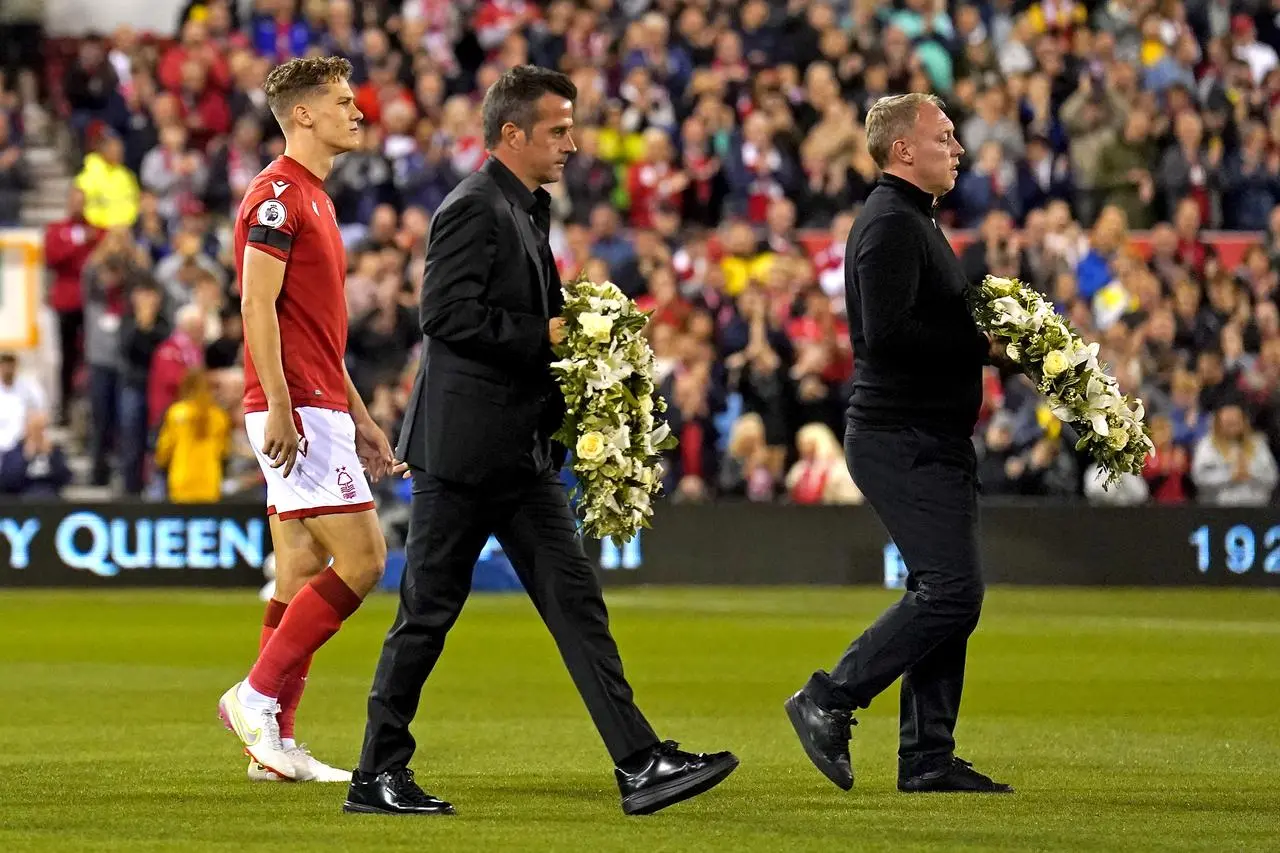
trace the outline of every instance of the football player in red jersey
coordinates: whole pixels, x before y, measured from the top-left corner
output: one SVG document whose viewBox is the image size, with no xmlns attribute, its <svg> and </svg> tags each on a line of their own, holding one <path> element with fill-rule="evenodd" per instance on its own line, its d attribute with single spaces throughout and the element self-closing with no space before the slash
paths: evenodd
<svg viewBox="0 0 1280 853">
<path fill-rule="evenodd" d="M 227 690 L 218 703 L 219 717 L 239 738 L 250 758 L 249 777 L 254 780 L 349 781 L 352 774 L 323 764 L 294 742 L 293 722 L 313 656 L 379 583 L 387 551 L 365 472 L 375 481 L 390 472 L 394 462 L 387 438 L 371 418 L 343 365 L 348 326 L 345 292 L 346 257 L 333 205 L 322 186 L 336 155 L 359 147 L 361 116 L 348 81 L 353 66 L 341 57 L 294 59 L 272 70 L 264 86 L 268 103 L 286 138 L 285 152 L 258 175 L 247 189 L 235 223 L 235 247 L 245 335 L 245 424 L 267 482 L 267 507 L 276 562 L 277 587 L 266 609 L 259 656 L 245 679 Z"/>
</svg>

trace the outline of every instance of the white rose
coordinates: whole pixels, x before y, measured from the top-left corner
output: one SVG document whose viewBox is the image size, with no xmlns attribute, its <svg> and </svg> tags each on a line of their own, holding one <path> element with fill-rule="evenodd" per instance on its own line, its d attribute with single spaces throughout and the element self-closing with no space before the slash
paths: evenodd
<svg viewBox="0 0 1280 853">
<path fill-rule="evenodd" d="M 1019 348 L 1016 344 L 1011 343 L 1006 348 L 1006 354 L 1011 361 L 1018 362 L 1021 357 L 1021 352 Z"/>
<path fill-rule="evenodd" d="M 611 319 L 601 314 L 593 312 L 585 312 L 579 315 L 578 320 L 584 334 L 591 339 L 600 342 L 606 342 L 610 339 L 613 323 Z"/>
<path fill-rule="evenodd" d="M 998 296 L 1005 296 L 1014 293 L 1017 289 L 1016 283 L 1011 279 L 992 276 L 988 276 L 985 283 L 986 287 Z"/>
<path fill-rule="evenodd" d="M 653 411 L 654 405 L 652 397 L 648 395 L 642 395 L 638 401 L 640 412 L 647 415 Z"/>
<path fill-rule="evenodd" d="M 1068 369 L 1071 365 L 1070 360 L 1066 353 L 1060 350 L 1053 350 L 1045 355 L 1042 367 L 1044 375 L 1051 378 L 1056 376 Z"/>
<path fill-rule="evenodd" d="M 591 463 L 598 463 L 604 459 L 607 447 L 607 443 L 603 434 L 597 430 L 583 434 L 578 440 L 575 447 L 575 454 L 580 461 Z"/>
</svg>

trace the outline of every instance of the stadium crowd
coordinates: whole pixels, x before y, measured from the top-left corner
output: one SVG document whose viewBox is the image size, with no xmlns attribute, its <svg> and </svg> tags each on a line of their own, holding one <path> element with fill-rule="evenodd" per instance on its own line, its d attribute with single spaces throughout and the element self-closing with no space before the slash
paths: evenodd
<svg viewBox="0 0 1280 853">
<path fill-rule="evenodd" d="M 938 207 L 944 227 L 977 230 L 962 259 L 971 276 L 1016 275 L 1042 289 L 1083 334 L 1097 340 L 1125 390 L 1145 399 L 1157 450 L 1145 473 L 1103 493 L 1071 438 L 1022 377 L 989 370 L 977 441 L 985 493 L 1132 503 L 1264 504 L 1275 499 L 1280 435 L 1280 109 L 1280 3 L 1211 0 L 791 2 L 704 0 L 412 0 L 194 1 L 170 43 L 124 29 L 84 41 L 48 98 L 61 109 L 82 155 L 66 217 L 46 229 L 50 305 L 57 314 L 63 359 L 58 420 L 69 421 L 75 399 L 89 400 L 91 479 L 135 495 L 162 488 L 179 501 L 258 487 L 238 408 L 241 334 L 228 226 L 245 185 L 283 146 L 260 89 L 268 68 L 294 55 L 339 53 L 353 61 L 357 102 L 365 115 L 364 149 L 340 158 L 328 183 L 349 249 L 350 374 L 393 437 L 419 345 L 416 309 L 431 214 L 449 189 L 484 160 L 478 108 L 486 87 L 505 67 L 528 62 L 564 69 L 577 84 L 577 154 L 554 187 L 553 245 L 562 277 L 610 278 L 653 313 L 650 335 L 679 448 L 668 459 L 670 500 L 859 502 L 839 449 L 853 366 L 843 314 L 843 242 L 877 174 L 863 143 L 862 116 L 878 96 L 908 90 L 940 93 L 967 149 L 958 186 Z M 0 95 L 0 208 L 22 183 L 20 110 Z M 1225 264 L 1204 234 L 1212 228 L 1258 232 L 1239 266 Z M 20 424 L 0 452 L 38 459 Z"/>
</svg>

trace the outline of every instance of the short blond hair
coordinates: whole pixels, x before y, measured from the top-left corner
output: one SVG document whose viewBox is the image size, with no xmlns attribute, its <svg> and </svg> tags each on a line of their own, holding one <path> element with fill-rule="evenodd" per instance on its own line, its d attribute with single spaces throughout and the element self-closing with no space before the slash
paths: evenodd
<svg viewBox="0 0 1280 853">
<path fill-rule="evenodd" d="M 883 169 L 889 164 L 893 142 L 909 134 L 914 127 L 921 107 L 927 104 L 932 104 L 941 110 L 945 109 L 944 102 L 935 95 L 924 93 L 910 93 L 879 98 L 868 112 L 865 123 L 867 148 L 873 160 L 879 168 Z"/>
</svg>

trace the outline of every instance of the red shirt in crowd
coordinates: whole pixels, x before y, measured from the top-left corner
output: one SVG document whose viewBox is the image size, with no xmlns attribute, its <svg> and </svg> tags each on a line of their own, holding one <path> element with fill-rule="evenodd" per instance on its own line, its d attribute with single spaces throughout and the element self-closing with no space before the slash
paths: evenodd
<svg viewBox="0 0 1280 853">
<path fill-rule="evenodd" d="M 177 331 L 160 344 L 153 355 L 148 378 L 147 398 L 148 402 L 148 423 L 150 428 L 159 429 L 170 406 L 178 400 L 181 384 L 189 370 L 203 365 L 204 357 L 201 345 L 181 331 Z"/>
<path fill-rule="evenodd" d="M 1164 448 L 1159 448 L 1147 458 L 1144 466 L 1143 475 L 1147 481 L 1152 501 L 1159 504 L 1174 504 L 1187 502 L 1187 483 L 1190 466 L 1187 449 L 1174 445 L 1170 445 Z"/>
<path fill-rule="evenodd" d="M 1004 406 L 1004 394 L 1002 380 L 997 368 L 987 368 L 983 370 L 982 383 L 983 396 L 978 419 L 980 424 L 984 424 L 998 411 Z"/>
<path fill-rule="evenodd" d="M 83 306 L 82 273 L 88 258 L 102 237 L 104 232 L 88 224 L 80 215 L 49 224 L 45 230 L 44 249 L 45 262 L 54 275 L 49 291 L 49 305 L 55 312 L 62 313 L 81 310 Z"/>
<path fill-rule="evenodd" d="M 656 298 L 651 294 L 646 293 L 636 299 L 636 307 L 642 311 L 654 311 L 650 321 L 654 325 L 670 325 L 678 329 L 683 328 L 684 324 L 692 310 L 692 306 L 684 300 L 679 298 L 670 300 L 663 304 L 659 304 Z"/>
<path fill-rule="evenodd" d="M 194 93 L 184 90 L 179 90 L 175 93 L 178 98 L 183 121 L 188 129 L 190 146 L 195 149 L 206 150 L 212 140 L 231 132 L 232 118 L 229 104 L 224 93 L 207 85 L 201 93 Z"/>
<path fill-rule="evenodd" d="M 833 316 L 824 320 L 805 315 L 793 319 L 788 323 L 786 329 L 788 338 L 795 343 L 823 344 L 828 343 L 833 344 L 837 354 L 831 359 L 821 375 L 824 382 L 840 384 L 852 376 L 853 356 L 849 338 L 848 324 L 844 319 Z"/>
<path fill-rule="evenodd" d="M 804 505 L 822 504 L 830 469 L 830 464 L 814 460 L 803 462 L 802 472 L 792 487 L 790 497 L 794 503 Z"/>
<path fill-rule="evenodd" d="M 655 226 L 654 217 L 660 207 L 667 207 L 680 212 L 682 205 L 682 193 L 664 190 L 664 184 L 677 172 L 669 163 L 660 163 L 638 162 L 630 165 L 627 179 L 630 207 L 630 219 L 632 227 L 638 229 L 650 229 Z"/>
<path fill-rule="evenodd" d="M 163 87 L 171 92 L 178 93 L 182 88 L 182 67 L 188 59 L 196 59 L 204 64 L 207 70 L 209 87 L 224 92 L 229 91 L 233 83 L 228 60 L 210 43 L 193 49 L 180 44 L 173 46 L 164 53 L 157 67 L 157 79 Z"/>
<path fill-rule="evenodd" d="M 1176 256 L 1179 262 L 1190 267 L 1196 275 L 1203 275 L 1207 254 L 1207 246 L 1198 238 L 1189 239 L 1180 238 L 1177 245 Z"/>
</svg>

